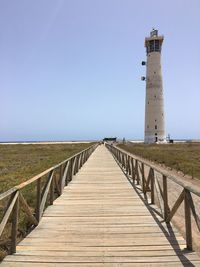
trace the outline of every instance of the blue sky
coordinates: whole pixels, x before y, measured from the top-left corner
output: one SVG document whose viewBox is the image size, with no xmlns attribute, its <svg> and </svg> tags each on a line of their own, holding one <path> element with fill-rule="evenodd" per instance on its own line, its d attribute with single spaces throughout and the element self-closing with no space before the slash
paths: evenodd
<svg viewBox="0 0 200 267">
<path fill-rule="evenodd" d="M 172 138 L 200 138 L 200 90 L 199 86 L 200 68 L 200 51 L 199 47 L 200 39 L 200 0 L 170 0 L 166 1 L 154 0 L 31 0 L 0 0 L 0 95 L 1 99 L 0 114 L 0 141 L 29 140 L 65 140 L 98 139 L 109 136 L 125 137 L 131 139 L 142 139 L 144 135 L 144 121 L 145 83 L 140 80 L 141 75 L 145 75 L 145 67 L 141 66 L 141 61 L 146 59 L 144 40 L 153 27 L 159 29 L 159 33 L 165 36 L 162 52 L 162 59 L 166 121 L 166 133 L 170 133 Z"/>
</svg>

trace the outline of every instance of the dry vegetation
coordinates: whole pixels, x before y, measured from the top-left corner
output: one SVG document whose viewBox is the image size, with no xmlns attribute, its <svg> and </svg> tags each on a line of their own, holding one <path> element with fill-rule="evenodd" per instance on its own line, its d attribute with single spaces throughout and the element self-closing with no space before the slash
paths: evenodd
<svg viewBox="0 0 200 267">
<path fill-rule="evenodd" d="M 154 161 L 158 163 L 163 164 L 173 169 L 183 172 L 183 173 L 200 179 L 200 143 L 188 143 L 170 144 L 166 144 L 162 145 L 156 144 L 149 145 L 143 144 L 128 143 L 124 144 L 120 144 L 119 146 L 129 152 L 144 158 Z"/>
<path fill-rule="evenodd" d="M 152 166 L 157 167 L 154 162 L 162 165 L 162 167 L 157 166 L 160 171 L 154 171 L 157 187 L 155 184 L 154 191 L 155 203 L 162 212 L 164 208 L 163 197 L 163 180 L 162 171 L 173 177 L 178 181 L 182 180 L 182 183 L 189 189 L 195 189 L 195 191 L 200 192 L 200 185 L 199 180 L 191 179 L 192 171 L 193 168 L 193 173 L 196 178 L 200 179 L 200 143 L 192 143 L 165 144 L 160 145 L 158 144 L 149 145 L 132 143 L 121 144 L 118 146 L 129 152 L 144 159 L 150 160 Z M 183 187 L 171 179 L 167 179 L 168 204 L 171 212 L 175 204 L 177 208 L 177 201 L 183 191 Z M 176 211 L 172 219 L 172 222 L 182 235 L 186 239 L 185 216 L 185 206 L 183 201 Z M 192 237 L 193 249 L 200 254 L 200 233 L 196 222 L 196 218 L 191 211 Z M 200 199 L 198 195 L 191 193 L 192 202 L 190 199 L 190 204 L 194 212 L 195 208 L 198 218 L 200 214 Z M 144 166 L 146 181 L 149 173 L 149 168 L 145 164 Z M 177 174 L 177 170 L 189 175 L 190 177 Z M 142 174 L 139 170 L 140 179 L 142 180 Z M 172 170 L 163 167 L 165 166 L 169 166 Z"/>
<path fill-rule="evenodd" d="M 13 145 L 0 145 L 0 193 L 5 191 L 18 184 L 45 170 L 75 154 L 91 145 L 91 143 L 82 143 L 78 144 L 74 143 L 75 144 L 31 144 L 25 145 L 21 144 Z"/>
<path fill-rule="evenodd" d="M 75 154 L 88 147 L 92 145 L 92 143 L 83 143 L 77 144 L 72 144 L 35 144 L 21 145 L 23 144 L 15 145 L 0 145 L 0 193 L 4 192 L 16 185 L 17 185 L 51 167 Z M 0 262 L 9 250 L 10 246 L 11 221 L 9 220 L 3 233 L 0 238 Z M 33 213 L 36 205 L 36 184 L 32 183 L 21 190 L 22 193 Z M 30 230 L 32 226 L 28 220 L 25 214 L 20 210 L 19 217 L 19 228 L 17 233 L 18 241 L 25 237 Z M 8 198 L 0 202 L 0 223 L 6 207 L 10 199 Z M 42 183 L 44 184 L 46 180 L 46 175 L 42 179 Z"/>
</svg>

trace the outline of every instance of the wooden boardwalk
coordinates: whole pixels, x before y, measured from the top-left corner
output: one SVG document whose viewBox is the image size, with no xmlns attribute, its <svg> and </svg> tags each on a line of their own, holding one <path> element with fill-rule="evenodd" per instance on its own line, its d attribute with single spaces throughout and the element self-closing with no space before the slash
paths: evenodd
<svg viewBox="0 0 200 267">
<path fill-rule="evenodd" d="M 103 146 L 99 146 L 72 181 L 64 190 L 63 195 L 54 201 L 54 205 L 47 208 L 40 223 L 17 247 L 17 253 L 6 257 L 2 263 L 2 267 L 12 266 L 15 267 L 30 267 L 37 266 L 46 267 L 59 266 L 84 267 L 88 266 L 93 267 L 102 266 L 109 267 L 120 266 L 124 267 L 139 266 L 200 266 L 200 258 L 194 253 L 184 253 L 185 241 L 176 230 L 168 227 L 157 218 L 153 217 L 123 173 L 108 150 Z"/>
</svg>

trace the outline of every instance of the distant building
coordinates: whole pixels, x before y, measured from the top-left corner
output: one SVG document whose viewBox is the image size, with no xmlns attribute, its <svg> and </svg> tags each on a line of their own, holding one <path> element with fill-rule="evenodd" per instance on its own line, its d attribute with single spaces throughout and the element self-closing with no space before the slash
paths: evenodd
<svg viewBox="0 0 200 267">
<path fill-rule="evenodd" d="M 163 85 L 162 82 L 161 59 L 161 52 L 162 44 L 165 36 L 158 36 L 158 31 L 153 29 L 150 34 L 150 37 L 145 37 L 145 44 L 147 56 L 147 62 L 142 61 L 142 65 L 146 65 L 146 76 L 141 79 L 146 81 L 146 90 L 145 111 L 145 136 L 144 143 L 166 142 L 165 128 L 164 109 Z"/>
<path fill-rule="evenodd" d="M 117 137 L 106 137 L 102 140 L 105 142 L 116 142 L 117 141 Z"/>
</svg>

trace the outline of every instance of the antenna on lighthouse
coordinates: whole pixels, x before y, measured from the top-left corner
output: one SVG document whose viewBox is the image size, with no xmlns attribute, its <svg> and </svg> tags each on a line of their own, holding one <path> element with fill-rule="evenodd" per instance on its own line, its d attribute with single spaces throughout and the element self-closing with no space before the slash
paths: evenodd
<svg viewBox="0 0 200 267">
<path fill-rule="evenodd" d="M 152 30 L 150 34 L 151 37 L 153 37 L 156 36 L 154 37 L 158 36 L 158 30 L 157 30 L 154 28 L 152 28 Z"/>
</svg>

